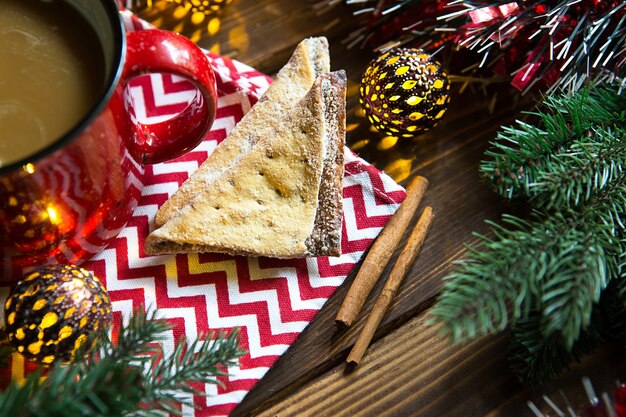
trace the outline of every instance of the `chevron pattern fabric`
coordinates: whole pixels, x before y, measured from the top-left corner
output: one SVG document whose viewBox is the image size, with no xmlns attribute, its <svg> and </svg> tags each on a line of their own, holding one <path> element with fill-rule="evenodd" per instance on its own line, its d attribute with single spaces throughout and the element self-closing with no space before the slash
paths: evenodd
<svg viewBox="0 0 626 417">
<path fill-rule="evenodd" d="M 182 410 L 184 416 L 206 416 L 227 415 L 295 340 L 358 261 L 404 198 L 406 193 L 397 183 L 345 148 L 346 163 L 343 184 L 343 202 L 344 206 L 342 256 L 289 260 L 237 257 L 219 254 L 201 254 L 166 256 L 149 256 L 144 253 L 143 244 L 158 208 L 197 168 L 258 99 L 271 82 L 270 78 L 241 63 L 208 53 L 216 74 L 219 97 L 217 115 L 214 125 L 204 142 L 191 152 L 175 160 L 145 168 L 142 196 L 132 218 L 113 243 L 85 265 L 104 282 L 112 300 L 114 312 L 114 329 L 136 308 L 143 306 L 157 307 L 161 316 L 175 325 L 171 334 L 165 335 L 164 350 L 171 352 L 176 339 L 183 335 L 192 339 L 207 332 L 241 328 L 242 348 L 250 352 L 241 358 L 237 367 L 229 369 L 230 376 L 222 379 L 223 387 L 212 385 L 196 387 L 210 395 L 193 397 L 195 407 L 187 407 Z M 134 80 L 130 88 L 137 117 L 145 123 L 159 122 L 182 110 L 196 93 L 192 83 L 168 74 L 151 74 Z M 139 30 L 149 26 L 128 12 L 123 13 L 128 30 Z M 21 377 L 29 366 L 17 355 L 13 359 L 12 370 L 14 377 Z"/>
</svg>

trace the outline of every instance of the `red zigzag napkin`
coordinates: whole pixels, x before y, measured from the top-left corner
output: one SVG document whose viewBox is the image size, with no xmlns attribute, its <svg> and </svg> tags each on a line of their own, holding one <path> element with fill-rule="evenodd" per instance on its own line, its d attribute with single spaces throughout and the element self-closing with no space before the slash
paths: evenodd
<svg viewBox="0 0 626 417">
<path fill-rule="evenodd" d="M 166 335 L 165 350 L 171 353 L 176 339 L 182 335 L 194 340 L 199 334 L 225 329 L 241 328 L 242 348 L 250 352 L 240 359 L 237 367 L 229 369 L 230 377 L 221 379 L 225 387 L 211 385 L 196 387 L 211 395 L 207 397 L 196 396 L 192 399 L 196 408 L 186 407 L 182 410 L 185 416 L 206 416 L 227 415 L 295 340 L 358 261 L 405 197 L 403 188 L 346 148 L 343 199 L 344 206 L 342 256 L 291 260 L 236 257 L 218 254 L 202 254 L 167 256 L 146 256 L 143 249 L 143 242 L 149 232 L 157 210 L 207 157 L 262 94 L 271 82 L 270 78 L 245 65 L 227 58 L 207 53 L 216 74 L 219 97 L 216 120 L 209 135 L 195 150 L 175 160 L 146 168 L 142 197 L 129 223 L 110 246 L 85 265 L 105 283 L 112 301 L 114 312 L 114 331 L 133 309 L 145 305 L 159 308 L 160 315 L 176 325 L 171 334 Z M 159 122 L 182 110 L 195 93 L 194 87 L 187 81 L 170 75 L 152 74 L 134 80 L 131 85 L 136 115 L 145 123 Z M 123 13 L 127 30 L 141 30 L 150 26 L 127 11 Z M 11 373 L 18 378 L 24 371 L 23 361 L 14 356 Z"/>
</svg>

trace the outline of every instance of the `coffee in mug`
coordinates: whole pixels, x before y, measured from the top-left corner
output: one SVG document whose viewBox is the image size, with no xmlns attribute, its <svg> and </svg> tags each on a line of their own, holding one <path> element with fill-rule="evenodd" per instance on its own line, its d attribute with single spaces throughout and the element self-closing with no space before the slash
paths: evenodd
<svg viewBox="0 0 626 417">
<path fill-rule="evenodd" d="M 84 262 L 104 248 L 121 230 L 131 216 L 142 193 L 143 166 L 176 158 L 199 144 L 213 124 L 217 105 L 215 76 L 205 52 L 179 34 L 155 29 L 139 30 L 128 13 L 119 11 L 116 0 L 0 0 L 0 280 L 15 280 L 37 265 Z M 186 78 L 198 88 L 196 95 L 178 115 L 158 123 L 141 124 L 136 117 L 128 84 L 133 78 L 148 73 L 168 73 Z"/>
<path fill-rule="evenodd" d="M 0 167 L 19 161 L 47 147 L 66 134 L 86 116 L 96 104 L 104 88 L 104 63 L 102 47 L 94 30 L 77 11 L 63 0 L 0 0 Z"/>
</svg>

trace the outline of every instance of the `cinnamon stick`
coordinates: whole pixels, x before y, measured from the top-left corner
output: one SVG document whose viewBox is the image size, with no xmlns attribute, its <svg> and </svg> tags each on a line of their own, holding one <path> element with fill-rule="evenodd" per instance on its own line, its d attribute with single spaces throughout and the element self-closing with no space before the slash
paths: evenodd
<svg viewBox="0 0 626 417">
<path fill-rule="evenodd" d="M 427 179 L 421 176 L 417 176 L 412 179 L 407 187 L 407 196 L 396 212 L 380 233 L 363 262 L 361 267 L 345 298 L 335 319 L 336 323 L 349 326 L 353 323 L 370 293 L 399 243 L 424 195 L 429 183 Z"/>
<path fill-rule="evenodd" d="M 424 210 L 415 228 L 408 239 L 406 245 L 399 256 L 397 261 L 392 270 L 387 281 L 370 314 L 367 321 L 349 355 L 346 361 L 350 364 L 358 365 L 371 341 L 377 328 L 388 309 L 403 279 L 411 265 L 419 253 L 428 231 L 434 217 L 431 207 L 427 206 Z"/>
</svg>

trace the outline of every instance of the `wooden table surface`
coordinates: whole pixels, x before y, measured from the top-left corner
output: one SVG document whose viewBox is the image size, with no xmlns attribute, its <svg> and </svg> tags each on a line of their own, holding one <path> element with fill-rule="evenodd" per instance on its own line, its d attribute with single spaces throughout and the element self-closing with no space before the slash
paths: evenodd
<svg viewBox="0 0 626 417">
<path fill-rule="evenodd" d="M 387 268 L 355 324 L 349 329 L 337 330 L 334 318 L 356 271 L 352 272 L 298 339 L 236 408 L 231 416 L 409 416 L 532 416 L 526 401 L 531 398 L 549 412 L 541 394 L 558 401 L 561 389 L 578 410 L 586 403 L 580 377 L 589 376 L 598 390 L 611 387 L 616 379 L 625 377 L 626 362 L 616 347 L 608 345 L 548 385 L 530 390 L 519 385 L 507 365 L 508 338 L 506 334 L 486 337 L 464 346 L 452 346 L 438 335 L 438 327 L 427 326 L 428 312 L 435 300 L 443 279 L 452 269 L 452 261 L 464 257 L 465 245 L 476 241 L 471 232 L 487 232 L 486 219 L 496 220 L 508 207 L 478 179 L 478 165 L 488 144 L 500 126 L 512 122 L 529 100 L 520 98 L 506 82 L 493 88 L 498 98 L 494 107 L 491 95 L 469 89 L 460 94 L 458 86 L 453 88 L 451 105 L 441 124 L 415 140 L 402 140 L 393 146 L 370 130 L 359 109 L 357 98 L 360 76 L 374 53 L 368 48 L 347 48 L 344 40 L 357 26 L 350 7 L 340 0 L 331 12 L 319 13 L 313 0 L 235 0 L 224 11 L 217 34 L 209 35 L 206 21 L 194 26 L 189 16 L 174 12 L 176 6 L 163 0 L 154 0 L 152 7 L 137 10 L 141 16 L 163 28 L 179 31 L 203 47 L 231 57 L 272 75 L 284 65 L 298 42 L 307 36 L 325 35 L 330 41 L 332 69 L 345 69 L 349 75 L 347 144 L 360 155 L 404 184 L 412 176 L 419 174 L 431 180 L 424 203 L 433 207 L 436 217 L 421 254 L 409 271 L 360 366 L 351 372 L 345 365 L 345 360 L 391 268 Z"/>
</svg>

